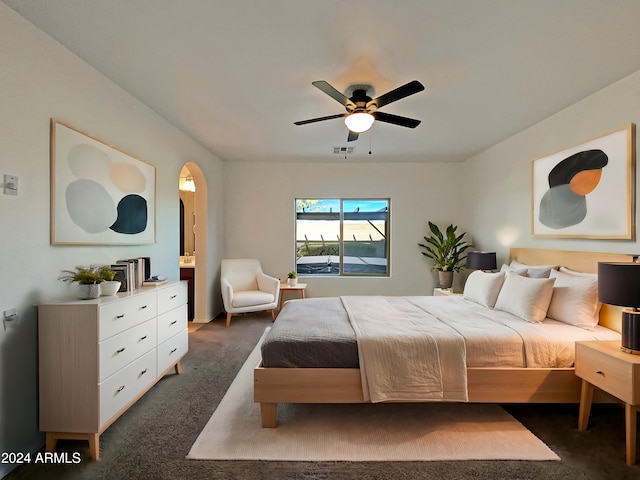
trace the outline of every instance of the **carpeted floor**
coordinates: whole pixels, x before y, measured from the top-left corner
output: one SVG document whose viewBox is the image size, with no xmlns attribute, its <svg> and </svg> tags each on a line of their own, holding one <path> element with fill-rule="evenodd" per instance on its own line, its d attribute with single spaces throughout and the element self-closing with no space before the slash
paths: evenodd
<svg viewBox="0 0 640 480">
<path fill-rule="evenodd" d="M 20 467 L 4 478 L 13 480 L 34 479 L 215 479 L 372 479 L 376 480 L 441 479 L 613 479 L 640 479 L 640 466 L 626 466 L 625 461 L 624 410 L 618 405 L 593 405 L 589 432 L 579 432 L 576 427 L 578 407 L 573 405 L 504 405 L 505 409 L 561 457 L 561 461 L 538 462 L 518 461 L 372 462 L 290 462 L 186 460 L 186 455 L 266 327 L 271 324 L 269 315 L 255 314 L 235 319 L 229 329 L 225 328 L 223 319 L 217 319 L 189 334 L 190 351 L 183 361 L 183 374 L 166 376 L 101 436 L 101 461 L 90 461 L 87 442 L 59 441 L 58 452 L 81 452 L 83 461 L 78 465 L 27 465 Z"/>
</svg>

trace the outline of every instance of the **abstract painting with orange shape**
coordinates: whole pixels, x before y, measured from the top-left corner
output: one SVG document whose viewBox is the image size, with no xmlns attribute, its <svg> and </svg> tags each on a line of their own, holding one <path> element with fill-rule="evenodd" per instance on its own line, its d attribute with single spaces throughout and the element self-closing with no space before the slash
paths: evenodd
<svg viewBox="0 0 640 480">
<path fill-rule="evenodd" d="M 631 124 L 623 128 L 586 142 L 536 159 L 532 161 L 532 212 L 531 221 L 532 235 L 536 237 L 551 237 L 613 239 L 634 239 L 635 155 L 635 126 Z"/>
</svg>

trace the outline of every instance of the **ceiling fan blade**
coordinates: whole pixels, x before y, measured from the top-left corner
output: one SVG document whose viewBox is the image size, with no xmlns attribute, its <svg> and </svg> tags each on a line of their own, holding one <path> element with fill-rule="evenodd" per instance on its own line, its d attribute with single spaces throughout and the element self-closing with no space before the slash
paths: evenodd
<svg viewBox="0 0 640 480">
<path fill-rule="evenodd" d="M 419 92 L 424 90 L 425 88 L 419 81 L 415 80 L 408 83 L 382 95 L 368 102 L 367 106 L 374 104 L 379 108 L 383 106 Z"/>
<path fill-rule="evenodd" d="M 349 142 L 357 140 L 359 136 L 359 133 L 353 132 L 349 130 L 348 136 L 347 138 L 347 142 Z"/>
<path fill-rule="evenodd" d="M 302 121 L 297 121 L 293 123 L 296 125 L 303 125 L 311 123 L 338 118 L 347 116 L 349 114 L 347 113 L 341 113 L 343 114 L 338 114 L 322 117 L 315 118 Z"/>
<path fill-rule="evenodd" d="M 353 105 L 353 103 L 344 95 L 332 86 L 327 82 L 323 80 L 312 82 L 312 86 L 313 85 L 346 107 L 349 104 Z"/>
<path fill-rule="evenodd" d="M 383 122 L 401 126 L 410 128 L 414 128 L 418 126 L 421 122 L 420 120 L 413 119 L 406 117 L 390 114 L 382 112 L 377 111 L 372 114 L 376 120 Z"/>
</svg>

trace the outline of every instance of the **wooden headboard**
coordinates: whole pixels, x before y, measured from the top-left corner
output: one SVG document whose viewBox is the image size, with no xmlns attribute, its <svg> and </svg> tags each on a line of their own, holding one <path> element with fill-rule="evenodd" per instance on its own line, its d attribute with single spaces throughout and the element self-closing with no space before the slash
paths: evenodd
<svg viewBox="0 0 640 480">
<path fill-rule="evenodd" d="M 569 269 L 587 273 L 597 273 L 598 269 L 598 262 L 633 262 L 633 256 L 626 254 L 571 251 L 553 250 L 526 248 L 510 248 L 509 261 L 515 260 L 521 263 L 529 265 L 556 265 L 563 266 Z M 604 326 L 618 332 L 621 332 L 621 316 L 622 308 L 610 305 L 603 304 L 600 313 L 600 325 Z"/>
</svg>

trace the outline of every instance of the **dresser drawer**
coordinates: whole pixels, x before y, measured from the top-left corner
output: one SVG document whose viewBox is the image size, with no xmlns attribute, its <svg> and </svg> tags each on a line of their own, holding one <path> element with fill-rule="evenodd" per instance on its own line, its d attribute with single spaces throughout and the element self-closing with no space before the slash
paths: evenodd
<svg viewBox="0 0 640 480">
<path fill-rule="evenodd" d="M 179 283 L 168 287 L 159 289 L 157 292 L 157 310 L 158 314 L 163 314 L 180 306 L 187 303 L 187 292 L 186 283 Z"/>
<path fill-rule="evenodd" d="M 152 318 L 156 317 L 157 313 L 157 308 L 156 291 L 137 295 L 122 300 L 101 304 L 99 308 L 99 341 L 103 340 Z"/>
<path fill-rule="evenodd" d="M 99 350 L 100 370 L 99 381 L 102 381 L 134 360 L 152 349 L 157 345 L 156 338 L 156 332 L 157 328 L 155 320 L 151 319 L 142 324 L 136 326 L 109 338 L 104 341 L 99 343 Z"/>
<path fill-rule="evenodd" d="M 161 374 L 183 356 L 188 350 L 188 329 L 184 327 L 184 329 L 158 346 L 157 364 L 158 374 Z"/>
<path fill-rule="evenodd" d="M 135 398 L 141 392 L 155 381 L 157 375 L 156 366 L 156 348 L 149 352 L 112 376 L 99 385 L 100 409 L 100 426 L 102 426 L 118 412 Z"/>
<path fill-rule="evenodd" d="M 187 315 L 187 305 L 185 304 L 159 316 L 157 320 L 157 342 L 159 345 L 188 326 Z"/>
<path fill-rule="evenodd" d="M 593 349 L 579 343 L 576 343 L 576 350 L 575 371 L 576 375 L 597 387 L 613 395 L 623 401 L 630 404 L 634 404 L 634 400 L 633 389 L 629 386 L 633 384 L 633 379 L 634 373 L 632 364 L 627 362 L 622 361 L 604 352 Z"/>
</svg>

